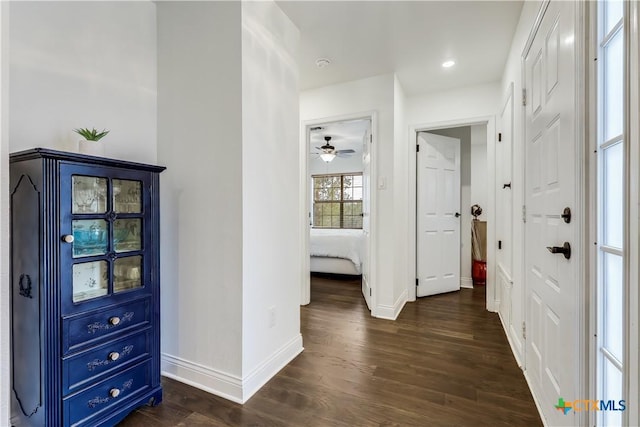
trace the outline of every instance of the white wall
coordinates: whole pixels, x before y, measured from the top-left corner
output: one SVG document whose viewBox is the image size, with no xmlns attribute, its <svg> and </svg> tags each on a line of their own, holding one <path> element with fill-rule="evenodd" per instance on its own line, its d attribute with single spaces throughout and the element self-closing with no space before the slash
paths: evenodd
<svg viewBox="0 0 640 427">
<path fill-rule="evenodd" d="M 163 373 L 236 397 L 240 393 L 242 372 L 242 134 L 240 4 L 233 2 L 159 2 L 158 8 L 158 161 L 168 168 L 161 176 L 161 235 L 164 243 L 161 248 L 162 300 L 162 335 Z M 218 378 L 228 378 L 229 389 L 225 390 L 219 384 Z"/>
<path fill-rule="evenodd" d="M 475 125 L 471 127 L 471 176 L 470 205 L 478 204 L 482 207 L 483 213 L 477 218 L 484 221 L 488 216 L 493 207 L 488 205 L 488 175 L 487 152 L 487 138 L 486 125 Z"/>
<path fill-rule="evenodd" d="M 297 45 L 298 32 L 273 3 L 208 2 L 159 2 L 158 7 L 158 119 L 159 127 L 158 158 L 168 169 L 162 176 L 162 240 L 170 243 L 162 247 L 163 302 L 162 369 L 165 374 L 238 402 L 243 402 L 302 349 L 299 327 L 299 283 L 302 254 L 300 250 L 299 188 L 297 75 L 293 53 Z"/>
<path fill-rule="evenodd" d="M 320 120 L 361 113 L 377 112 L 378 129 L 371 129 L 375 139 L 372 148 L 372 156 L 376 165 L 378 182 L 372 185 L 372 189 L 375 193 L 377 211 L 372 213 L 371 233 L 377 241 L 376 255 L 377 263 L 371 265 L 375 306 L 371 309 L 373 315 L 383 317 L 393 317 L 394 305 L 396 301 L 394 285 L 395 278 L 394 263 L 395 234 L 394 209 L 394 83 L 395 79 L 393 74 L 387 74 L 305 91 L 300 94 L 300 121 Z"/>
<path fill-rule="evenodd" d="M 402 237 L 406 236 L 405 230 L 407 226 L 407 210 L 409 195 L 409 158 L 406 154 L 414 149 L 409 143 L 406 116 L 406 96 L 398 77 L 394 74 L 394 181 L 394 210 L 395 228 L 394 237 L 395 241 L 394 260 L 393 318 L 397 317 L 408 298 L 408 285 L 415 284 L 415 274 L 411 274 L 409 262 L 409 243 Z"/>
<path fill-rule="evenodd" d="M 427 123 L 449 122 L 469 118 L 491 116 L 495 115 L 501 94 L 499 82 L 453 89 L 448 91 L 431 93 L 407 98 L 407 122 L 409 126 Z"/>
<path fill-rule="evenodd" d="M 500 85 L 496 83 L 487 84 L 453 89 L 448 91 L 427 94 L 407 98 L 406 119 L 409 129 L 407 139 L 410 144 L 415 144 L 415 130 L 446 128 L 475 124 L 482 124 L 486 131 L 487 179 L 487 188 L 491 189 L 493 180 L 495 124 L 495 115 L 500 97 Z M 415 243 L 416 227 L 415 204 L 416 180 L 415 149 L 408 151 L 409 160 L 409 192 L 408 209 L 409 217 L 404 233 L 409 249 L 408 258 L 410 262 L 408 269 L 415 276 Z M 493 274 L 491 270 L 495 255 L 492 251 L 492 246 L 488 244 L 487 303 L 487 309 L 495 310 Z M 410 301 L 415 300 L 415 279 L 408 287 L 408 297 Z M 488 228 L 488 242 L 493 240 L 491 218 L 487 214 Z M 489 213 L 494 202 L 490 191 L 488 191 L 486 203 Z M 470 214 L 470 209 L 463 209 L 462 215 Z"/>
<path fill-rule="evenodd" d="M 465 127 L 448 128 L 427 131 L 430 133 L 459 139 L 461 148 L 460 177 L 461 192 L 460 199 L 460 211 L 461 215 L 460 222 L 460 277 L 461 285 L 468 287 L 472 287 L 471 278 L 471 267 L 472 263 L 471 244 L 471 225 L 472 217 L 470 211 L 472 187 L 473 183 L 472 174 L 471 141 L 471 126 L 463 126 Z"/>
<path fill-rule="evenodd" d="M 156 12 L 154 2 L 11 2 L 9 10 L 11 24 L 9 45 L 10 71 L 9 137 L 11 152 L 34 147 L 46 147 L 77 152 L 77 141 L 81 138 L 71 130 L 80 127 L 108 128 L 111 132 L 104 140 L 107 156 L 151 163 L 156 162 L 156 73 Z"/>
<path fill-rule="evenodd" d="M 299 39 L 299 31 L 274 2 L 242 2 L 242 143 L 243 273 L 243 395 L 244 401 L 302 350 L 302 340 L 300 332 L 300 279 L 304 256 L 299 247 L 301 226 L 306 220 L 299 215 L 302 190 L 299 185 L 299 108 L 298 75 L 296 57 Z"/>
<path fill-rule="evenodd" d="M 1 60 L 0 155 L 0 228 L 0 425 L 9 425 L 9 342 L 8 211 L 8 152 L 37 147 L 76 151 L 78 137 L 71 129 L 78 127 L 108 128 L 112 131 L 105 139 L 107 155 L 135 161 L 156 162 L 156 24 L 155 5 L 151 2 L 2 2 L 0 9 L 2 56 Z"/>
</svg>

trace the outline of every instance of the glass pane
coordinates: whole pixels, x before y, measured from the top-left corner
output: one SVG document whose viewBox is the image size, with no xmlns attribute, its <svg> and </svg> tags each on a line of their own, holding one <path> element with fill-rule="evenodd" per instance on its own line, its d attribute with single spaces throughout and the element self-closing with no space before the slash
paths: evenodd
<svg viewBox="0 0 640 427">
<path fill-rule="evenodd" d="M 361 187 L 362 185 L 362 176 L 360 175 L 356 175 L 358 176 L 353 176 L 353 186 L 356 187 Z"/>
<path fill-rule="evenodd" d="M 122 252 L 140 250 L 141 248 L 142 223 L 141 219 L 119 219 L 114 221 L 113 231 L 114 247 L 116 252 Z"/>
<path fill-rule="evenodd" d="M 331 216 L 331 227 L 334 228 L 340 228 L 340 217 L 338 216 Z"/>
<path fill-rule="evenodd" d="M 622 398 L 622 374 L 605 356 L 604 361 L 604 386 L 603 395 L 601 398 L 607 404 L 609 400 L 615 401 L 615 409 L 621 409 L 619 403 Z M 603 415 L 603 425 L 608 426 L 622 426 L 622 411 L 618 410 L 608 410 L 602 411 Z"/>
<path fill-rule="evenodd" d="M 602 208 L 603 226 L 603 239 L 605 245 L 616 247 L 621 249 L 623 244 L 623 144 L 619 143 L 604 149 L 603 190 L 603 204 Z"/>
<path fill-rule="evenodd" d="M 142 256 L 133 256 L 131 257 L 119 258 L 114 261 L 114 292 L 119 292 L 131 289 L 142 287 Z"/>
<path fill-rule="evenodd" d="M 95 262 L 81 263 L 73 265 L 73 302 L 78 302 L 106 295 L 108 291 L 108 266 L 106 261 L 97 261 Z"/>
<path fill-rule="evenodd" d="M 87 176 L 74 175 L 72 178 L 72 213 L 76 214 L 89 213 L 106 213 L 107 179 Z"/>
<path fill-rule="evenodd" d="M 113 182 L 113 197 L 114 211 L 118 213 L 141 213 L 142 199 L 141 182 L 137 181 L 114 179 Z"/>
<path fill-rule="evenodd" d="M 603 321 L 604 336 L 603 341 L 605 348 L 611 353 L 620 361 L 622 361 L 623 341 L 623 266 L 622 257 L 614 254 L 607 253 L 603 253 L 604 259 L 604 267 L 603 300 L 604 304 Z"/>
<path fill-rule="evenodd" d="M 352 187 L 348 187 L 343 190 L 343 199 L 346 200 L 352 200 L 353 198 L 353 193 L 354 189 Z"/>
<path fill-rule="evenodd" d="M 604 124 L 605 141 L 622 134 L 623 128 L 623 67 L 624 63 L 623 54 L 623 32 L 620 30 L 604 49 L 605 68 L 604 73 L 604 86 L 603 90 L 605 107 L 603 120 Z"/>
<path fill-rule="evenodd" d="M 108 232 L 108 226 L 106 220 L 72 220 L 72 227 L 74 240 L 73 243 L 73 257 L 81 257 L 98 255 L 102 255 L 107 252 Z"/>
<path fill-rule="evenodd" d="M 604 2 L 605 8 L 605 35 L 608 34 L 623 16 L 623 0 L 609 0 Z"/>
<path fill-rule="evenodd" d="M 360 187 L 355 187 L 353 191 L 353 200 L 362 200 L 362 188 Z"/>
<path fill-rule="evenodd" d="M 321 226 L 322 222 L 322 207 L 321 205 L 316 203 L 314 205 L 313 224 L 316 228 L 317 227 Z"/>
</svg>

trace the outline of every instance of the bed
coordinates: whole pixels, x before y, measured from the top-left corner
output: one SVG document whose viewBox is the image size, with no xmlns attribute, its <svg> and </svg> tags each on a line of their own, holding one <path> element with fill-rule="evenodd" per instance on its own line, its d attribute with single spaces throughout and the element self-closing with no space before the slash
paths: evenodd
<svg viewBox="0 0 640 427">
<path fill-rule="evenodd" d="M 363 250 L 363 235 L 362 230 L 342 229 L 311 229 L 310 236 L 310 271 L 317 273 L 324 273 L 354 275 L 360 275 Z"/>
</svg>

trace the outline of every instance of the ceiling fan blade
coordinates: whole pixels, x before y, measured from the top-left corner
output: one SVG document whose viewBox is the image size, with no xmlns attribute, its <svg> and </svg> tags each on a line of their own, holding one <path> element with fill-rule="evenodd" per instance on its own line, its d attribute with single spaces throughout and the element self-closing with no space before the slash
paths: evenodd
<svg viewBox="0 0 640 427">
<path fill-rule="evenodd" d="M 342 150 L 338 150 L 337 149 L 336 154 L 351 154 L 355 153 L 355 150 L 351 149 L 346 149 Z"/>
</svg>

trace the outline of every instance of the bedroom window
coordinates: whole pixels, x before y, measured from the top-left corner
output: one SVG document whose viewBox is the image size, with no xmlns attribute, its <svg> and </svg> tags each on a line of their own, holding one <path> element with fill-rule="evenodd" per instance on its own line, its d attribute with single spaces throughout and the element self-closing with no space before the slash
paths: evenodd
<svg viewBox="0 0 640 427">
<path fill-rule="evenodd" d="M 313 214 L 313 228 L 329 228 L 362 229 L 362 174 L 351 173 L 351 174 L 317 175 L 313 176 L 313 191 L 314 195 Z"/>
</svg>

